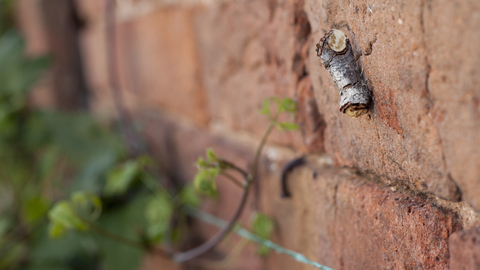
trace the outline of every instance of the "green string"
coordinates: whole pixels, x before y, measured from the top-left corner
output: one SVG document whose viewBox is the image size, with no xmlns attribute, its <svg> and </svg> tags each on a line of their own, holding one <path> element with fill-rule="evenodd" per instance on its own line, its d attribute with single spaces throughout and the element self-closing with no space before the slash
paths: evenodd
<svg viewBox="0 0 480 270">
<path fill-rule="evenodd" d="M 334 270 L 317 262 L 307 259 L 305 255 L 282 247 L 269 240 L 265 239 L 246 230 L 237 226 L 234 228 L 234 232 L 240 236 L 249 240 L 256 242 L 265 246 L 279 253 L 287 254 L 297 261 L 306 264 L 311 265 L 319 269 L 326 270 Z M 226 221 L 219 218 L 201 210 L 193 208 L 187 208 L 186 211 L 187 214 L 197 218 L 209 224 L 222 228 L 227 225 Z"/>
</svg>

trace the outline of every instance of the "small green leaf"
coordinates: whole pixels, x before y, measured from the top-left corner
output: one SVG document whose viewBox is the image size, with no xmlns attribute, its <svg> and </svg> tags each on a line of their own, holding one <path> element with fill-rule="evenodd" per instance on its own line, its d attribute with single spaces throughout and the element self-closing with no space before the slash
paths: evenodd
<svg viewBox="0 0 480 270">
<path fill-rule="evenodd" d="M 268 98 L 263 101 L 263 106 L 261 110 L 260 108 L 260 112 L 261 114 L 270 115 L 270 99 Z"/>
<path fill-rule="evenodd" d="M 39 197 L 34 197 L 27 200 L 24 205 L 24 216 L 25 220 L 29 223 L 32 223 L 37 221 L 44 217 L 48 210 L 49 204 L 49 203 L 45 198 Z"/>
<path fill-rule="evenodd" d="M 67 231 L 67 228 L 60 223 L 58 222 L 51 222 L 49 225 L 49 236 L 54 239 L 60 238 L 61 237 L 65 235 Z"/>
<path fill-rule="evenodd" d="M 217 190 L 215 182 L 215 178 L 217 177 L 220 172 L 220 168 L 209 168 L 205 169 L 200 169 L 197 173 L 194 179 L 194 184 L 195 188 L 199 193 L 209 197 L 215 198 L 217 195 Z"/>
<path fill-rule="evenodd" d="M 188 185 L 183 187 L 180 193 L 181 202 L 186 205 L 194 207 L 197 207 L 200 203 L 200 199 L 198 195 L 195 191 L 195 190 L 194 186 L 190 185 Z"/>
<path fill-rule="evenodd" d="M 204 168 L 209 166 L 208 165 L 206 161 L 201 157 L 199 157 L 195 165 L 196 165 L 198 169 Z"/>
<path fill-rule="evenodd" d="M 274 226 L 273 220 L 267 216 L 261 213 L 256 212 L 253 215 L 251 226 L 252 226 L 252 231 L 256 234 L 263 238 L 268 239 L 273 229 L 273 224 Z"/>
<path fill-rule="evenodd" d="M 92 193 L 88 192 L 76 192 L 71 195 L 71 200 L 76 213 L 85 218 L 87 218 L 91 221 L 96 220 L 100 215 L 102 211 L 102 203 L 99 197 Z"/>
<path fill-rule="evenodd" d="M 164 193 L 160 193 L 151 199 L 147 206 L 145 210 L 145 215 L 147 222 L 147 235 L 150 240 L 157 241 L 161 240 L 162 236 L 168 231 L 170 222 L 173 212 L 173 205 L 168 194 Z"/>
<path fill-rule="evenodd" d="M 207 163 L 213 163 L 218 161 L 218 157 L 217 156 L 212 148 L 208 148 L 206 151 L 207 161 Z"/>
<path fill-rule="evenodd" d="M 52 232 L 51 236 L 54 237 L 62 230 L 62 227 L 66 229 L 70 229 L 87 230 L 87 225 L 77 216 L 71 203 L 67 201 L 60 201 L 55 204 L 49 212 L 48 216 L 52 224 L 53 228 L 51 226 L 50 232 Z M 53 233 L 56 232 L 56 234 Z"/>
<path fill-rule="evenodd" d="M 114 169 L 109 173 L 106 183 L 105 189 L 105 193 L 110 196 L 124 194 L 137 175 L 139 171 L 139 167 L 137 161 L 127 161 L 122 167 Z"/>
<path fill-rule="evenodd" d="M 281 122 L 283 123 L 278 123 L 278 126 L 277 127 L 282 131 L 284 129 L 288 131 L 296 130 L 299 129 L 299 126 L 293 123 L 287 122 Z"/>
<path fill-rule="evenodd" d="M 272 232 L 274 225 L 274 223 L 272 219 L 261 213 L 254 213 L 252 217 L 252 221 L 251 225 L 252 227 L 252 231 L 259 236 L 265 239 L 269 239 L 270 236 Z M 264 246 L 259 246 L 259 248 L 257 251 L 259 255 L 264 256 L 269 253 L 268 252 L 269 248 L 268 248 Z"/>
<path fill-rule="evenodd" d="M 292 113 L 294 113 L 296 110 L 296 102 L 289 98 L 284 98 L 282 101 L 280 106 L 281 110 L 282 111 L 286 111 Z"/>
<path fill-rule="evenodd" d="M 274 97 L 270 98 L 273 99 L 276 105 L 277 110 L 281 111 L 282 107 L 281 108 L 281 104 L 278 98 L 279 97 Z"/>
</svg>

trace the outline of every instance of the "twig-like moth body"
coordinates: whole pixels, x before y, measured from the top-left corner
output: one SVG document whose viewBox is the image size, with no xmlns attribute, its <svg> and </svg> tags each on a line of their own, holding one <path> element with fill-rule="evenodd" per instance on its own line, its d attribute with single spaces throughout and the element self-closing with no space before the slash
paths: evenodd
<svg viewBox="0 0 480 270">
<path fill-rule="evenodd" d="M 322 63 L 331 76 L 340 92 L 341 97 L 339 110 L 349 116 L 354 118 L 365 114 L 368 110 L 370 99 L 370 93 L 367 85 L 364 81 L 356 61 L 351 44 L 345 33 L 340 30 L 334 29 L 324 35 L 317 45 L 317 56 L 320 57 Z"/>
</svg>

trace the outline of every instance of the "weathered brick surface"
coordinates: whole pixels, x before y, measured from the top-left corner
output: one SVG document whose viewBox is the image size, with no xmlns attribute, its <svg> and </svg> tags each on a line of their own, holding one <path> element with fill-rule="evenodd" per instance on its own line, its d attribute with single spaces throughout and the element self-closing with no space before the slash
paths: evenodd
<svg viewBox="0 0 480 270">
<path fill-rule="evenodd" d="M 158 107 L 188 118 L 202 125 L 206 125 L 208 119 L 202 81 L 200 75 L 199 63 L 197 57 L 192 21 L 194 10 L 178 8 L 167 8 L 154 12 L 133 20 L 121 23 L 118 36 L 119 54 L 121 60 L 120 72 L 124 84 L 124 88 L 134 93 L 140 100 L 140 106 Z"/>
<path fill-rule="evenodd" d="M 311 258 L 336 269 L 449 269 L 449 257 L 448 236 L 471 222 L 464 218 L 469 212 L 456 211 L 456 203 L 450 203 L 429 198 L 404 186 L 394 187 L 387 187 L 375 177 L 367 175 L 361 175 L 349 170 L 315 165 L 311 161 L 305 168 L 295 171 L 289 179 L 293 199 L 284 200 L 278 199 L 278 179 L 266 179 L 274 183 L 262 182 L 262 203 L 263 210 L 273 214 L 278 223 L 276 241 L 290 248 L 301 252 Z M 283 262 L 291 259 L 286 257 L 271 259 L 272 269 L 282 269 Z M 287 269 L 311 269 L 301 265 Z"/>
<path fill-rule="evenodd" d="M 295 122 L 299 125 L 305 147 L 308 153 L 322 153 L 325 151 L 324 142 L 324 132 L 326 125 L 322 115 L 319 113 L 317 103 L 314 96 L 311 79 L 310 77 L 306 77 L 299 81 L 298 85 L 297 112 Z"/>
<path fill-rule="evenodd" d="M 480 81 L 479 49 L 476 45 L 480 40 L 480 19 L 478 15 L 480 11 L 480 1 L 440 1 L 425 2 L 425 42 L 428 53 L 427 59 L 430 69 L 428 87 L 433 106 L 431 114 L 440 136 L 443 148 L 446 166 L 453 180 L 458 184 L 462 194 L 461 198 L 480 210 L 480 150 L 478 146 L 480 142 L 480 111 L 479 107 L 480 93 L 479 85 Z"/>
<path fill-rule="evenodd" d="M 207 9 L 195 18 L 197 45 L 201 58 L 203 75 L 210 113 L 213 121 L 227 129 L 247 131 L 260 137 L 268 123 L 268 118 L 259 117 L 258 112 L 264 99 L 271 96 L 289 97 L 294 98 L 298 80 L 303 74 L 304 61 L 306 50 L 303 45 L 308 40 L 309 34 L 308 21 L 300 19 L 305 17 L 300 6 L 296 5 L 296 1 L 290 1 L 275 2 L 262 0 L 260 1 L 229 1 Z M 275 135 L 272 139 L 274 142 L 302 147 L 301 138 L 284 133 Z"/>
<path fill-rule="evenodd" d="M 355 47 L 367 79 L 372 90 L 374 103 L 372 111 L 359 119 L 351 119 L 338 112 L 339 95 L 332 80 L 315 55 L 309 54 L 309 73 L 312 80 L 320 112 L 324 115 L 327 124 L 325 142 L 327 152 L 333 156 L 338 164 L 357 167 L 397 181 L 411 182 L 418 188 L 452 200 L 458 200 L 462 191 L 470 203 L 475 204 L 474 194 L 480 190 L 478 168 L 478 149 L 469 146 L 478 144 L 478 122 L 474 107 L 477 90 L 474 86 L 476 80 L 474 63 L 478 62 L 478 54 L 472 54 L 473 47 L 480 39 L 473 29 L 480 25 L 473 14 L 479 10 L 475 1 L 452 1 L 448 4 L 435 1 L 372 2 L 364 1 L 307 1 L 305 6 L 312 29 L 312 37 L 316 42 L 331 28 L 340 28 L 347 32 Z M 441 75 L 446 73 L 453 83 L 441 85 Z M 450 59 L 454 66 L 449 66 L 444 59 Z M 454 43 L 448 41 L 455 37 Z M 315 46 L 311 43 L 312 52 Z"/>
<path fill-rule="evenodd" d="M 194 38 L 192 18 L 196 11 L 195 8 L 172 7 L 163 9 L 158 9 L 137 17 L 117 21 L 117 56 L 119 65 L 117 69 L 121 79 L 120 83 L 128 104 L 132 109 L 158 108 L 172 113 L 200 125 L 206 125 L 209 119 L 203 86 Z M 96 11 L 94 15 L 83 15 L 87 18 L 93 17 L 82 35 L 82 42 L 89 78 L 93 93 L 92 101 L 96 110 L 105 113 L 105 106 L 112 109 L 107 69 L 105 30 L 105 24 L 104 17 L 98 14 L 99 4 L 88 1 L 79 7 L 84 14 L 90 14 L 89 11 Z"/>
<path fill-rule="evenodd" d="M 480 229 L 477 227 L 468 230 L 460 231 L 455 233 L 450 236 L 449 243 L 449 247 L 451 256 L 450 263 L 450 269 L 461 270 L 480 269 Z"/>
<path fill-rule="evenodd" d="M 449 261 L 448 239 L 450 234 L 472 224 L 472 211 L 463 203 L 452 203 L 423 194 L 404 185 L 388 187 L 385 182 L 371 175 L 363 175 L 351 170 L 327 166 L 328 157 L 310 156 L 308 164 L 292 173 L 287 181 L 293 195 L 291 199 L 280 199 L 280 178 L 278 168 L 288 156 L 279 156 L 279 160 L 270 160 L 267 150 L 261 165 L 261 177 L 250 194 L 249 203 L 241 220 L 246 226 L 251 212 L 256 209 L 267 213 L 275 219 L 276 225 L 273 240 L 281 245 L 304 254 L 310 258 L 337 269 L 448 269 Z M 203 153 L 206 147 L 213 147 L 217 153 L 245 167 L 251 162 L 253 148 L 217 135 L 212 135 L 201 129 L 176 123 L 166 117 L 156 114 L 149 114 L 144 125 L 151 145 L 164 165 L 171 169 L 171 177 L 183 182 L 192 180 L 195 170 L 192 164 Z M 264 260 L 255 256 L 255 247 L 247 248 L 241 258 L 227 269 L 314 269 L 309 266 L 300 264 L 286 255 L 272 254 Z M 220 197 L 218 201 L 207 201 L 203 207 L 208 211 L 225 219 L 229 218 L 241 195 L 241 190 L 224 179 L 219 179 Z M 220 246 L 216 251 L 224 256 L 236 245 L 238 238 L 234 237 Z M 204 232 L 207 239 L 219 229 L 198 222 L 197 228 Z"/>
</svg>

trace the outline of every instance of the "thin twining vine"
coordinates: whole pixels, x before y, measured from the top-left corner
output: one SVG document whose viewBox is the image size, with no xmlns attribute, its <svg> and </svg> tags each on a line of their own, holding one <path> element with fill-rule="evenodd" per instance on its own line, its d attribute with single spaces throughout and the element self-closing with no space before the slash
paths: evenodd
<svg viewBox="0 0 480 270">
<path fill-rule="evenodd" d="M 301 263 L 307 264 L 319 269 L 326 270 L 334 270 L 317 262 L 309 260 L 306 256 L 302 254 L 285 248 L 267 239 L 256 234 L 250 232 L 243 228 L 239 227 L 232 230 L 243 239 L 255 242 L 259 244 L 264 248 L 271 249 L 278 253 L 286 254 L 290 256 L 297 261 Z M 199 219 L 207 223 L 221 228 L 225 226 L 227 222 L 217 217 L 210 214 L 197 209 L 187 209 L 187 214 L 194 217 Z M 218 265 L 209 263 L 213 268 Z M 244 242 L 240 242 L 239 245 L 243 243 Z M 234 250 L 232 253 L 236 252 Z"/>
<path fill-rule="evenodd" d="M 215 196 L 216 191 L 215 180 L 218 175 L 228 175 L 227 179 L 231 179 L 234 184 L 239 185 L 243 188 L 243 193 L 236 210 L 226 226 L 221 229 L 218 233 L 202 245 L 187 251 L 175 254 L 173 257 L 175 261 L 182 262 L 192 259 L 210 250 L 220 242 L 225 237 L 235 224 L 243 211 L 248 195 L 251 186 L 257 176 L 260 157 L 263 149 L 269 136 L 274 128 L 290 130 L 298 129 L 297 125 L 287 122 L 278 122 L 279 117 L 283 112 L 294 113 L 296 109 L 296 103 L 290 99 L 285 98 L 281 101 L 277 98 L 273 98 L 263 101 L 263 107 L 260 112 L 269 116 L 270 123 L 255 153 L 253 165 L 248 172 L 242 169 L 230 162 L 221 158 L 217 157 L 213 150 L 207 150 L 207 160 L 201 158 L 196 162 L 199 170 L 194 180 L 194 184 L 199 192 L 209 196 Z M 243 176 L 243 181 L 239 181 L 227 172 L 231 170 L 239 172 Z M 270 104 L 271 100 L 275 101 L 277 107 L 277 111 L 272 113 L 270 109 Z"/>
<path fill-rule="evenodd" d="M 150 252 L 159 253 L 178 262 L 183 262 L 196 258 L 216 246 L 232 229 L 243 211 L 250 187 L 257 177 L 261 153 L 272 130 L 276 127 L 280 130 L 293 130 L 298 128 L 295 124 L 287 122 L 278 122 L 279 116 L 283 113 L 294 113 L 296 105 L 291 99 L 285 98 L 281 101 L 277 98 L 268 98 L 264 102 L 260 112 L 269 116 L 270 123 L 255 152 L 253 164 L 250 170 L 245 170 L 231 162 L 217 156 L 212 149 L 208 149 L 206 158 L 199 158 L 196 164 L 198 171 L 193 181 L 193 186 L 198 193 L 211 197 L 217 197 L 216 179 L 221 174 L 243 189 L 242 197 L 231 219 L 217 234 L 200 246 L 184 252 L 175 252 L 169 248 L 162 248 L 157 246 L 159 242 L 165 244 L 168 234 L 172 229 L 170 225 L 176 211 L 198 206 L 199 199 L 188 185 L 175 196 L 170 195 L 145 169 L 154 162 L 146 156 L 124 162 L 121 166 L 116 167 L 109 172 L 102 194 L 105 198 L 110 198 L 123 195 L 136 183 L 140 182 L 154 195 L 150 200 L 145 209 L 145 218 L 147 222 L 147 226 L 139 241 L 120 236 L 107 231 L 95 223 L 102 211 L 102 201 L 97 195 L 86 192 L 75 192 L 70 199 L 57 202 L 49 212 L 50 223 L 50 235 L 55 238 L 63 236 L 68 230 L 73 229 L 81 231 L 92 231 L 111 240 Z M 257 214 L 253 220 L 252 230 L 263 238 L 269 238 L 274 222 L 262 214 Z M 229 171 L 236 171 L 243 179 L 239 180 Z M 271 110 L 270 103 L 276 103 L 276 110 Z M 267 254 L 265 248 L 261 248 L 258 253 Z"/>
</svg>

